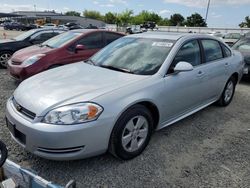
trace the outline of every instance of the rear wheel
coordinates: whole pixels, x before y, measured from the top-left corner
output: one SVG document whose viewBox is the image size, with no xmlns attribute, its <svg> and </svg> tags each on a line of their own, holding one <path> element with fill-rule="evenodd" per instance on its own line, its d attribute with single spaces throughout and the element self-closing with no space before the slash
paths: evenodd
<svg viewBox="0 0 250 188">
<path fill-rule="evenodd" d="M 109 151 L 115 156 L 124 160 L 132 159 L 142 153 L 148 144 L 153 130 L 153 119 L 151 114 L 148 109 L 141 105 L 135 105 L 123 113 L 115 125 L 111 135 L 110 142 Z"/>
<path fill-rule="evenodd" d="M 233 98 L 235 90 L 236 84 L 236 79 L 233 77 L 231 77 L 227 82 L 222 94 L 220 98 L 217 103 L 218 104 L 221 106 L 226 106 L 230 104 Z"/>
<path fill-rule="evenodd" d="M 2 142 L 0 140 L 0 167 L 3 165 L 7 158 L 8 152 L 6 145 Z"/>
<path fill-rule="evenodd" d="M 7 63 L 10 58 L 11 58 L 12 54 L 12 52 L 8 51 L 3 51 L 1 52 L 0 53 L 0 66 L 6 68 L 7 67 Z"/>
</svg>

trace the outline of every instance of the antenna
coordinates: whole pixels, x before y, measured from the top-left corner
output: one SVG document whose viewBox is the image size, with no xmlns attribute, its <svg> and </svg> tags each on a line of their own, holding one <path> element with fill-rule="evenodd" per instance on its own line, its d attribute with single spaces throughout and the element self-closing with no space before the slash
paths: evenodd
<svg viewBox="0 0 250 188">
<path fill-rule="evenodd" d="M 205 23 L 207 23 L 208 14 L 210 5 L 210 0 L 208 0 L 207 8 L 206 12 Z"/>
</svg>

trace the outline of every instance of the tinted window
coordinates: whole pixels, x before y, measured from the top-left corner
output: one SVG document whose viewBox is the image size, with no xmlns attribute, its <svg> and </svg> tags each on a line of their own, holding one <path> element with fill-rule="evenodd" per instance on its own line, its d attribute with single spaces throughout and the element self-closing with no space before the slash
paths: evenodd
<svg viewBox="0 0 250 188">
<path fill-rule="evenodd" d="M 34 38 L 36 40 L 40 40 L 44 41 L 49 39 L 54 36 L 55 36 L 53 32 L 49 32 L 51 33 L 42 33 Z"/>
<path fill-rule="evenodd" d="M 109 32 L 105 33 L 106 41 L 106 45 L 121 37 L 122 37 L 122 35 L 114 33 L 107 33 Z"/>
<path fill-rule="evenodd" d="M 223 58 L 223 54 L 221 48 L 221 47 L 218 41 L 212 40 L 203 40 L 201 41 L 204 49 L 205 57 L 205 61 L 208 62 Z"/>
<path fill-rule="evenodd" d="M 87 50 L 88 49 L 95 49 L 102 48 L 103 46 L 103 42 L 102 33 L 98 32 L 99 33 L 93 33 L 86 36 L 85 36 L 77 42 L 77 44 L 81 44 L 85 46 Z"/>
<path fill-rule="evenodd" d="M 178 62 L 183 61 L 187 62 L 195 66 L 199 65 L 201 62 L 201 58 L 199 44 L 197 40 L 193 40 L 193 41 L 188 42 L 181 47 L 181 48 L 174 59 L 172 66 L 171 64 L 171 69 L 173 69 L 169 72 L 172 72 L 175 66 Z"/>
</svg>

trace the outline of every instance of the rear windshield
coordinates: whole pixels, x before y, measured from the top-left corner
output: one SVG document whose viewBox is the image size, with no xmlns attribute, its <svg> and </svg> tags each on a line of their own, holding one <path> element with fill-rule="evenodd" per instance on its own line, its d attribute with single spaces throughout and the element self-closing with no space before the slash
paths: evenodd
<svg viewBox="0 0 250 188">
<path fill-rule="evenodd" d="M 42 46 L 48 46 L 52 48 L 59 48 L 69 43 L 74 40 L 83 33 L 75 32 L 68 31 L 70 32 L 66 32 L 56 36 L 48 40 L 43 43 L 42 42 Z"/>
<path fill-rule="evenodd" d="M 250 51 L 250 39 L 248 38 L 244 38 L 246 39 L 242 39 L 238 41 L 238 42 L 234 44 L 232 48 L 236 50 L 243 51 Z"/>
</svg>

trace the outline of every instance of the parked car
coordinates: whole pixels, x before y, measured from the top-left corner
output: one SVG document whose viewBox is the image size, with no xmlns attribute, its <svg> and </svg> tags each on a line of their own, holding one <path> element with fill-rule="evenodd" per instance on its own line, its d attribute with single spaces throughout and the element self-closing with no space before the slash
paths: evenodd
<svg viewBox="0 0 250 188">
<path fill-rule="evenodd" d="M 69 30 L 80 29 L 85 29 L 83 27 L 78 24 L 73 22 L 68 22 L 70 23 L 66 23 L 65 25 Z"/>
<path fill-rule="evenodd" d="M 0 40 L 0 66 L 2 67 L 6 67 L 7 65 L 7 61 L 9 60 L 13 53 L 21 49 L 35 44 L 39 44 L 65 31 L 66 30 L 46 28 L 48 29 L 36 29 L 28 31 L 14 38 L 10 39 L 8 39 Z"/>
<path fill-rule="evenodd" d="M 8 63 L 8 68 L 11 76 L 19 80 L 23 80 L 33 75 L 43 71 L 63 65 L 80 61 L 88 59 L 90 57 L 102 48 L 113 41 L 119 38 L 124 36 L 124 34 L 107 31 L 99 30 L 85 30 L 79 30 L 69 31 L 55 37 L 39 45 L 32 46 L 21 50 L 15 53 Z"/>
<path fill-rule="evenodd" d="M 45 28 L 53 28 L 57 27 L 57 25 L 52 23 L 47 23 L 42 26 Z"/>
<path fill-rule="evenodd" d="M 250 36 L 248 37 L 246 37 L 241 39 L 232 46 L 232 49 L 240 51 L 244 57 L 245 63 L 246 68 L 244 76 L 246 77 L 250 77 Z"/>
<path fill-rule="evenodd" d="M 135 34 L 142 33 L 142 30 L 140 25 L 133 25 L 131 26 L 126 28 L 126 33 L 131 34 Z"/>
<path fill-rule="evenodd" d="M 224 38 L 222 40 L 230 46 L 231 46 L 235 43 L 242 37 L 240 33 L 227 33 L 229 34 L 225 34 L 222 38 Z"/>
<path fill-rule="evenodd" d="M 11 22 L 4 25 L 4 27 L 5 30 L 17 30 L 26 31 L 27 29 L 26 25 L 19 23 L 15 22 Z"/>
<path fill-rule="evenodd" d="M 8 126 L 14 140 L 30 152 L 45 158 L 59 160 L 69 160 L 90 157 L 110 151 L 113 155 L 126 160 L 138 156 L 146 147 L 154 130 L 159 130 L 204 108 L 215 102 L 222 106 L 228 106 L 233 98 L 236 85 L 241 78 L 244 64 L 242 55 L 238 52 L 234 52 L 226 45 L 215 38 L 206 35 L 186 34 L 182 33 L 176 34 L 161 32 L 130 35 L 119 39 L 107 46 L 84 63 L 82 62 L 61 67 L 44 72 L 26 80 L 16 89 L 12 97 L 8 100 L 6 114 Z"/>
</svg>

